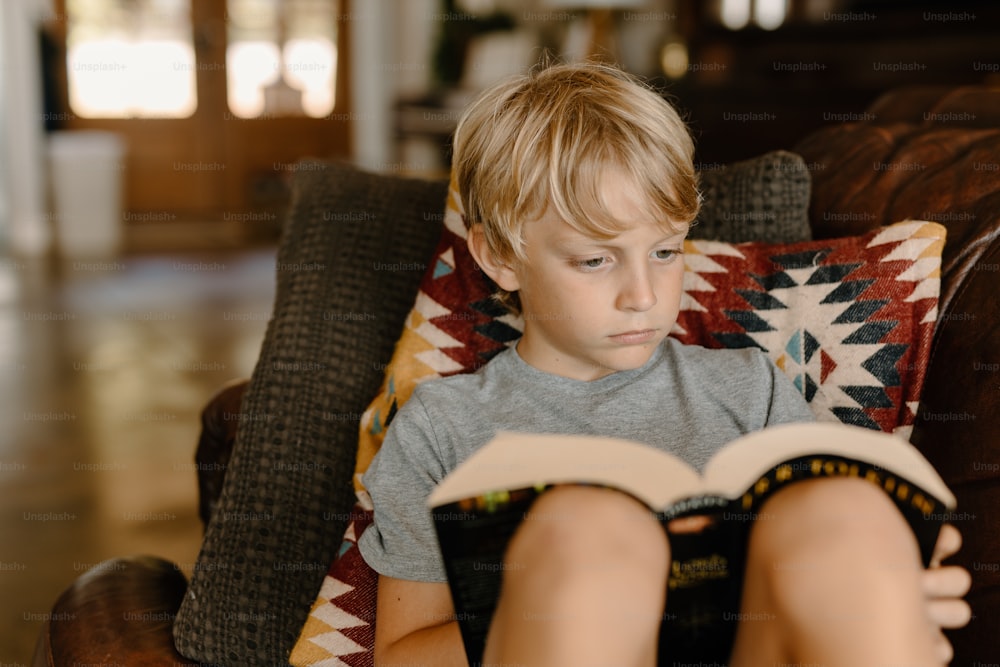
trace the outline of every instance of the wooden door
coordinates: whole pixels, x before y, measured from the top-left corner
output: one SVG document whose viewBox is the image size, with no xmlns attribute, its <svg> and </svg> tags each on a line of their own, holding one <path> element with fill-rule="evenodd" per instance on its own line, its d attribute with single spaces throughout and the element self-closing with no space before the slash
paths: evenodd
<svg viewBox="0 0 1000 667">
<path fill-rule="evenodd" d="M 287 181 L 301 157 L 349 157 L 346 66 L 347 37 L 339 0 L 269 0 L 277 9 L 287 2 L 305 2 L 318 7 L 329 7 L 336 25 L 336 105 L 323 117 L 267 112 L 253 118 L 233 111 L 227 91 L 227 46 L 233 31 L 230 0 L 187 0 L 195 59 L 193 63 L 175 63 L 171 66 L 193 68 L 198 104 L 187 117 L 83 117 L 70 106 L 67 53 L 67 4 L 75 0 L 58 0 L 57 20 L 49 31 L 57 48 L 53 61 L 66 64 L 61 71 L 55 70 L 65 129 L 105 129 L 120 134 L 127 146 L 123 169 L 125 224 L 184 222 L 229 222 L 253 235 L 253 227 L 276 222 L 287 203 Z M 126 86 L 129 62 L 104 61 L 87 67 L 107 70 L 107 87 Z M 119 0 L 87 0 L 92 3 L 112 5 Z"/>
</svg>

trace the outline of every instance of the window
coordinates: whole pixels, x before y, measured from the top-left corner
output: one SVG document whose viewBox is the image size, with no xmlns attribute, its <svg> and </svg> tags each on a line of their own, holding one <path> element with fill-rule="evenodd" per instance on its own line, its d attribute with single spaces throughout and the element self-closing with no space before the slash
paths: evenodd
<svg viewBox="0 0 1000 667">
<path fill-rule="evenodd" d="M 197 107 L 197 74 L 200 67 L 218 67 L 222 64 L 196 62 L 191 14 L 192 0 L 67 0 L 67 61 L 69 100 L 73 113 L 84 118 L 184 118 L 193 115 Z M 324 117 L 334 109 L 337 54 L 337 0 L 225 0 L 225 60 L 228 106 L 233 115 L 243 118 L 289 116 Z"/>
<path fill-rule="evenodd" d="M 180 118 L 192 116 L 197 106 L 195 50 L 193 44 L 189 0 L 66 0 L 67 18 L 67 64 L 69 103 L 74 113 L 83 118 L 118 118 L 141 117 Z"/>
<path fill-rule="evenodd" d="M 229 108 L 234 115 L 246 118 L 265 116 L 298 116 L 324 117 L 333 110 L 335 102 L 335 77 L 337 58 L 336 35 L 336 0 L 227 0 L 227 91 Z"/>
<path fill-rule="evenodd" d="M 785 21 L 788 10 L 788 0 L 721 0 L 718 11 L 721 22 L 728 28 L 736 30 L 746 27 L 752 19 L 755 24 L 761 28 L 768 30 L 776 29 Z"/>
</svg>

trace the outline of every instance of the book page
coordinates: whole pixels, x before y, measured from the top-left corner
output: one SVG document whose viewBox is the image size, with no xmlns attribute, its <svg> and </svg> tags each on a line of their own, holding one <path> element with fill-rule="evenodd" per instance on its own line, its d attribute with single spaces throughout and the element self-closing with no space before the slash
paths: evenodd
<svg viewBox="0 0 1000 667">
<path fill-rule="evenodd" d="M 613 487 L 629 493 L 654 509 L 660 509 L 679 499 L 698 493 L 701 483 L 698 473 L 680 458 L 646 445 L 625 440 L 601 437 L 502 432 L 460 465 L 433 490 L 427 504 L 432 507 L 481 495 L 491 491 L 533 487 L 540 484 L 585 483 Z"/>
</svg>

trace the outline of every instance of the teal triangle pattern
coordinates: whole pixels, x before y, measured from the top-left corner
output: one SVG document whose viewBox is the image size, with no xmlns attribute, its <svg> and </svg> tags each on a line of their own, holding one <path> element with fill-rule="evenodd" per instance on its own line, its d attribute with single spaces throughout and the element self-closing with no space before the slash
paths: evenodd
<svg viewBox="0 0 1000 667">
<path fill-rule="evenodd" d="M 796 330 L 791 337 L 785 347 L 785 350 L 794 361 L 799 364 L 803 364 L 802 354 L 801 335 L 801 330 Z"/>
<path fill-rule="evenodd" d="M 448 275 L 452 273 L 454 269 L 442 260 L 438 259 L 433 272 L 433 278 L 436 279 Z"/>
</svg>

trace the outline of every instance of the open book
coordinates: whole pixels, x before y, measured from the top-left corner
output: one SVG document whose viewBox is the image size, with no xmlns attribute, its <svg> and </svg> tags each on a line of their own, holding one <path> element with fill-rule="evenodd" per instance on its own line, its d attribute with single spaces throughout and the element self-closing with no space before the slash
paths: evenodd
<svg viewBox="0 0 1000 667">
<path fill-rule="evenodd" d="M 662 518 L 670 542 L 672 559 L 660 646 L 669 649 L 670 659 L 727 662 L 738 616 L 748 535 L 764 501 L 781 487 L 800 480 L 836 476 L 861 477 L 880 487 L 893 499 L 914 532 L 925 565 L 929 564 L 940 527 L 955 508 L 955 498 L 933 468 L 911 444 L 886 433 L 835 423 L 797 423 L 773 427 L 738 438 L 712 456 L 701 475 L 681 458 L 639 443 L 613 438 L 502 432 L 461 464 L 435 488 L 428 498 L 469 663 L 478 666 L 501 583 L 505 547 L 535 498 L 551 485 L 580 483 L 606 486 L 626 492 L 646 504 Z M 699 515 L 699 530 L 672 531 L 672 519 Z"/>
</svg>

